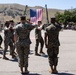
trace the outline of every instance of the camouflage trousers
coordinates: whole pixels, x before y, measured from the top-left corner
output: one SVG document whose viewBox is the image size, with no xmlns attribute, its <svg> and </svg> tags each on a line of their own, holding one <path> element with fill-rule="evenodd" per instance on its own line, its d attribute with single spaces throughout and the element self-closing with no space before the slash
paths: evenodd
<svg viewBox="0 0 76 75">
<path fill-rule="evenodd" d="M 9 45 L 10 47 L 10 55 L 13 55 L 14 53 L 14 46 L 12 40 L 8 38 L 5 38 L 4 41 L 4 52 L 3 50 L 4 55 L 5 55 L 8 48 Z"/>
<path fill-rule="evenodd" d="M 59 45 L 58 47 L 54 47 L 48 48 L 47 52 L 48 56 L 48 58 L 50 66 L 54 66 L 52 65 L 57 66 L 58 62 L 58 57 L 57 57 L 59 53 Z"/>
<path fill-rule="evenodd" d="M 40 42 L 40 52 L 42 52 L 44 44 L 44 41 L 42 37 L 40 38 L 42 39 L 36 39 L 35 51 L 36 52 L 38 52 L 38 47 Z"/>
<path fill-rule="evenodd" d="M 18 58 L 19 67 L 28 67 L 28 59 L 29 51 L 29 47 L 24 46 L 20 45 L 18 45 L 16 46 L 17 50 Z"/>
</svg>

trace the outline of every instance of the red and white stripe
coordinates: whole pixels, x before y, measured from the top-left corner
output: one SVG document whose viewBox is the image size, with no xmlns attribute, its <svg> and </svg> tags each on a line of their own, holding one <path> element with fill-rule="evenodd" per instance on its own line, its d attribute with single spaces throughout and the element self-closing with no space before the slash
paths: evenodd
<svg viewBox="0 0 76 75">
<path fill-rule="evenodd" d="M 34 17 L 31 17 L 31 22 L 36 23 L 36 25 L 38 21 L 42 21 L 42 19 L 43 9 L 36 9 L 36 14 L 38 14 Z"/>
</svg>

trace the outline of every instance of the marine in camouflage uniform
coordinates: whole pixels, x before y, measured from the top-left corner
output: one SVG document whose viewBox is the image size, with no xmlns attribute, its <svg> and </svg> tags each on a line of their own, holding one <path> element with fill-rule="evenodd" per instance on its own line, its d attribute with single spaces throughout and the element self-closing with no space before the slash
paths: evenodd
<svg viewBox="0 0 76 75">
<path fill-rule="evenodd" d="M 56 22 L 55 18 L 51 18 L 51 25 L 50 25 L 46 28 L 45 37 L 45 43 L 47 50 L 47 51 L 49 62 L 51 69 L 51 73 L 57 73 L 59 71 L 57 71 L 58 57 L 57 57 L 59 53 L 59 49 L 60 43 L 58 38 L 59 34 L 60 29 L 61 31 L 61 26 L 57 24 L 54 23 Z M 47 41 L 47 39 L 48 39 L 48 40 Z"/>
<path fill-rule="evenodd" d="M 28 37 L 28 36 L 30 32 L 35 26 L 31 25 L 31 23 L 27 23 L 25 22 L 26 18 L 27 17 L 23 16 L 21 18 L 21 23 L 17 25 L 15 31 L 16 29 L 15 34 L 15 35 L 14 39 L 16 43 L 16 46 L 19 59 L 18 59 L 20 70 L 21 68 L 21 73 L 29 73 L 28 68 L 28 59 L 29 49 L 30 43 L 31 43 L 29 38 Z M 25 72 L 23 72 L 23 68 L 25 68 Z"/>
<path fill-rule="evenodd" d="M 10 56 L 11 54 L 13 59 L 14 58 L 16 53 L 15 54 L 15 50 L 14 39 L 14 21 L 12 20 L 9 21 L 10 31 L 10 36 L 11 34 L 10 38 L 12 41 L 12 42 L 14 49 L 12 50 L 10 50 Z"/>
<path fill-rule="evenodd" d="M 35 37 L 36 41 L 35 50 L 35 55 L 40 56 L 40 54 L 38 54 L 38 48 L 40 42 L 40 53 L 44 54 L 43 50 L 44 42 L 44 41 L 41 34 L 42 26 L 43 26 L 41 21 L 38 21 L 38 24 L 35 30 Z"/>
<path fill-rule="evenodd" d="M 4 48 L 3 55 L 3 59 L 8 59 L 6 56 L 6 52 L 8 48 L 8 46 L 10 46 L 10 50 L 13 51 L 14 47 L 13 45 L 13 41 L 10 39 L 11 35 L 9 24 L 8 20 L 7 22 L 6 20 L 4 31 Z M 13 58 L 13 53 L 12 56 Z"/>
</svg>

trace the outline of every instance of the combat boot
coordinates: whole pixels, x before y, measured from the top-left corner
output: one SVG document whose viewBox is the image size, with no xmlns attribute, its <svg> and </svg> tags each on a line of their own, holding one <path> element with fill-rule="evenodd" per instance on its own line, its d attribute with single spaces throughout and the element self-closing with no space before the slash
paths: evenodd
<svg viewBox="0 0 76 75">
<path fill-rule="evenodd" d="M 40 54 L 36 53 L 34 54 L 37 56 L 42 56 Z"/>
<path fill-rule="evenodd" d="M 40 53 L 39 55 L 35 49 L 35 55 L 37 56 L 41 56 Z"/>
<path fill-rule="evenodd" d="M 35 54 L 36 56 L 40 56 L 42 55 L 38 54 L 38 47 L 35 47 Z"/>
<path fill-rule="evenodd" d="M 41 54 L 46 54 L 42 51 L 40 51 Z"/>
<path fill-rule="evenodd" d="M 52 75 L 54 72 L 53 66 L 51 66 L 51 69 L 49 71 Z"/>
<path fill-rule="evenodd" d="M 56 74 L 59 72 L 57 70 L 55 66 L 54 69 L 53 73 Z"/>
<path fill-rule="evenodd" d="M 12 58 L 16 58 L 16 57 L 13 53 Z"/>
<path fill-rule="evenodd" d="M 10 60 L 5 56 L 3 56 L 3 59 L 8 60 Z"/>
<path fill-rule="evenodd" d="M 10 60 L 5 56 L 6 54 L 5 50 L 3 54 L 3 59 L 8 60 Z"/>
<path fill-rule="evenodd" d="M 41 46 L 40 53 L 42 54 L 46 54 L 42 51 L 42 47 Z"/>
<path fill-rule="evenodd" d="M 22 75 L 23 73 L 23 67 L 20 67 L 21 73 Z"/>
<path fill-rule="evenodd" d="M 26 66 L 25 68 L 25 72 L 23 73 L 28 74 L 29 74 L 29 72 Z"/>
<path fill-rule="evenodd" d="M 59 72 L 56 70 L 54 70 L 53 73 L 56 74 Z"/>
<path fill-rule="evenodd" d="M 52 75 L 54 73 L 53 70 L 50 69 L 49 71 Z"/>
</svg>

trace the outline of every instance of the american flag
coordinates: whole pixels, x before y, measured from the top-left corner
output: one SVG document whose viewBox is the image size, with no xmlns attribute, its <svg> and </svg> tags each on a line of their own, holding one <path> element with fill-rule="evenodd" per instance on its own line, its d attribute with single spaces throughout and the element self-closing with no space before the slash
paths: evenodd
<svg viewBox="0 0 76 75">
<path fill-rule="evenodd" d="M 30 9 L 30 21 L 34 23 L 37 23 L 38 21 L 42 21 L 42 16 L 43 10 L 41 9 Z"/>
</svg>

